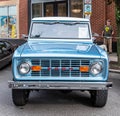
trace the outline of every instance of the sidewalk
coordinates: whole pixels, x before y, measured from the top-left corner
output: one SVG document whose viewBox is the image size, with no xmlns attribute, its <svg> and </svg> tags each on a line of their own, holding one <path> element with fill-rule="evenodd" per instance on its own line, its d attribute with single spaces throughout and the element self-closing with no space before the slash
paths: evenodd
<svg viewBox="0 0 120 116">
<path fill-rule="evenodd" d="M 117 62 L 117 53 L 111 53 L 113 54 L 109 54 L 109 62 L 114 61 L 112 62 Z M 110 68 L 109 71 L 112 72 L 120 73 L 120 70 L 118 69 L 114 69 Z"/>
<path fill-rule="evenodd" d="M 111 53 L 113 54 L 109 54 L 109 61 L 113 61 L 117 62 L 117 53 Z"/>
</svg>

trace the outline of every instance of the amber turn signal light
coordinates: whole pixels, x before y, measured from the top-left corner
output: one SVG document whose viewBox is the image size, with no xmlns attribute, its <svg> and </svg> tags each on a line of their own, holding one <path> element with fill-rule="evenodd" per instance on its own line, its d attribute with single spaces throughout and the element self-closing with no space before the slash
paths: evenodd
<svg viewBox="0 0 120 116">
<path fill-rule="evenodd" d="M 89 72 L 89 67 L 87 66 L 80 66 L 80 72 Z"/>
<path fill-rule="evenodd" d="M 31 69 L 33 71 L 41 71 L 42 67 L 40 66 L 32 66 Z"/>
</svg>

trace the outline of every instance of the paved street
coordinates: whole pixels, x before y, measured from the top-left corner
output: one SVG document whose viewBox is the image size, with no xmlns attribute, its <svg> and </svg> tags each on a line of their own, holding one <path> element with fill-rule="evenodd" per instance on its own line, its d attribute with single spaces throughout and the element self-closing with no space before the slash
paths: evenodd
<svg viewBox="0 0 120 116">
<path fill-rule="evenodd" d="M 82 92 L 76 91 L 68 94 L 64 94 L 59 91 L 45 91 L 35 92 L 31 92 L 30 97 L 30 99 L 27 105 L 22 107 L 16 107 L 12 102 L 11 93 L 11 89 L 8 88 L 8 86 L 7 81 L 11 79 L 12 79 L 11 69 L 10 66 L 9 66 L 0 71 L 0 116 L 119 116 L 120 114 L 120 74 L 110 73 L 110 81 L 113 81 L 114 85 L 112 89 L 109 90 L 109 95 L 107 105 L 103 108 L 95 108 L 91 106 L 89 95 L 87 92 Z"/>
</svg>

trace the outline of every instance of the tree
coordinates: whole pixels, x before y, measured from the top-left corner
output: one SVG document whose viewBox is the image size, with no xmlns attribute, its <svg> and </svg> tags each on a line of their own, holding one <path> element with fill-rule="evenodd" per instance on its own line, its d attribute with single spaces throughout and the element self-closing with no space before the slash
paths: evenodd
<svg viewBox="0 0 120 116">
<path fill-rule="evenodd" d="M 118 38 L 117 39 L 117 49 L 118 61 L 119 67 L 120 65 L 120 0 L 106 0 L 107 5 L 110 5 L 113 1 L 115 3 L 116 17 L 117 31 Z"/>
</svg>

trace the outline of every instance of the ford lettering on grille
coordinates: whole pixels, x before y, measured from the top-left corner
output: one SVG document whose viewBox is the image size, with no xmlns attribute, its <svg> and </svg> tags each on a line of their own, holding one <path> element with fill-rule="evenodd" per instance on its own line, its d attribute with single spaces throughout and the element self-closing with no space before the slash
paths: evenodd
<svg viewBox="0 0 120 116">
<path fill-rule="evenodd" d="M 80 66 L 89 66 L 90 62 L 89 60 L 80 60 L 76 59 L 72 60 L 63 60 L 53 59 L 55 60 L 51 59 L 49 60 L 45 59 L 47 60 L 32 60 L 32 65 L 40 65 L 42 67 L 41 71 L 37 72 L 36 71 L 32 71 L 31 75 L 33 76 L 48 77 L 89 77 L 89 72 L 80 72 Z"/>
</svg>

